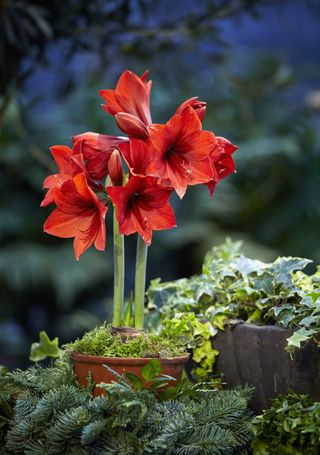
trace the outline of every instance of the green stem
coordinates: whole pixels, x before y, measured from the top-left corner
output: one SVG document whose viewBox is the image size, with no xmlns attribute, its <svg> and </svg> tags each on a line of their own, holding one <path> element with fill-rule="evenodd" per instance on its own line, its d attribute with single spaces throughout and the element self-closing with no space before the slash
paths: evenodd
<svg viewBox="0 0 320 455">
<path fill-rule="evenodd" d="M 123 314 L 124 290 L 124 237 L 120 234 L 119 229 L 118 223 L 116 217 L 116 210 L 114 207 L 113 222 L 113 229 L 114 251 L 114 297 L 113 320 L 113 326 L 117 327 L 121 326 Z"/>
<path fill-rule="evenodd" d="M 135 300 L 134 298 L 135 306 L 135 327 L 138 329 L 143 329 L 144 323 L 144 300 L 145 292 L 146 272 L 146 268 L 148 247 L 141 237 L 138 234 L 137 249 L 136 259 L 135 282 Z"/>
</svg>

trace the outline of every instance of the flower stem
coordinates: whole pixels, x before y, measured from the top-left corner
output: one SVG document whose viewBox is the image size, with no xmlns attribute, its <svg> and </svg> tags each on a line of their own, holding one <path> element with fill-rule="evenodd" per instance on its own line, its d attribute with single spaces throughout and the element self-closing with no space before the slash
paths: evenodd
<svg viewBox="0 0 320 455">
<path fill-rule="evenodd" d="M 121 326 L 123 313 L 124 291 L 124 237 L 120 234 L 119 230 L 119 226 L 116 217 L 116 211 L 114 207 L 113 220 L 113 229 L 114 251 L 114 297 L 113 320 L 113 326 L 117 327 Z"/>
<path fill-rule="evenodd" d="M 144 323 L 144 300 L 145 292 L 146 272 L 146 268 L 148 247 L 141 237 L 138 234 L 137 247 L 136 261 L 135 278 L 135 300 L 134 298 L 135 306 L 135 327 L 138 329 L 143 329 Z"/>
</svg>

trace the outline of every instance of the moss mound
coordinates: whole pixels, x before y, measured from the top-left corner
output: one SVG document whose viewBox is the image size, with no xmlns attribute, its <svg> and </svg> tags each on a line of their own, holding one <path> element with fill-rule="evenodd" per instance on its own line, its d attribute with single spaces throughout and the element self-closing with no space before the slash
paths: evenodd
<svg viewBox="0 0 320 455">
<path fill-rule="evenodd" d="M 68 351 L 76 352 L 81 354 L 103 356 L 109 357 L 152 358 L 170 358 L 182 355 L 186 349 L 175 340 L 168 337 L 168 335 L 142 334 L 137 337 L 124 337 L 120 335 L 116 335 L 112 334 L 110 325 L 105 324 L 90 331 L 85 333 L 83 337 L 65 345 L 64 348 Z"/>
</svg>

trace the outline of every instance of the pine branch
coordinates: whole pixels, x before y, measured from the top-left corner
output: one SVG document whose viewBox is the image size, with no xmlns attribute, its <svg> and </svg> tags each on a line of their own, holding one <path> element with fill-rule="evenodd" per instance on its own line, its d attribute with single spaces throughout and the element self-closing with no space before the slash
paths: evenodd
<svg viewBox="0 0 320 455">
<path fill-rule="evenodd" d="M 106 395 L 92 399 L 89 390 L 75 386 L 73 376 L 56 367 L 44 368 L 37 366 L 24 371 L 6 372 L 0 374 L 0 385 L 4 386 L 0 392 L 0 425 L 2 416 L 7 418 L 0 437 L 0 446 L 5 454 L 50 455 L 94 455 L 98 454 L 119 455 L 165 455 L 169 454 L 186 455 L 204 454 L 221 455 L 246 455 L 250 453 L 248 446 L 251 428 L 246 408 L 246 401 L 249 394 L 248 390 L 220 391 L 213 393 L 195 389 L 192 397 L 183 395 L 178 400 L 168 401 L 159 401 L 147 390 L 135 391 L 126 383 L 114 383 L 106 387 Z"/>
</svg>

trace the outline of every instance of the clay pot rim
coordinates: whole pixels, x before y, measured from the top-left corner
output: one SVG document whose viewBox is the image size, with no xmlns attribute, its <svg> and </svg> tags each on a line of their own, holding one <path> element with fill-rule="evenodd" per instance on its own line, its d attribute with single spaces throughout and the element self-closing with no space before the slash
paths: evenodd
<svg viewBox="0 0 320 455">
<path fill-rule="evenodd" d="M 72 360 L 77 361 L 81 361 L 85 363 L 96 364 L 102 364 L 106 363 L 111 364 L 141 365 L 145 365 L 149 361 L 155 359 L 160 360 L 162 364 L 173 364 L 186 363 L 190 356 L 190 354 L 186 353 L 182 355 L 174 357 L 150 357 L 136 358 L 114 357 L 110 357 L 90 355 L 77 353 L 72 351 L 68 353 Z"/>
</svg>

